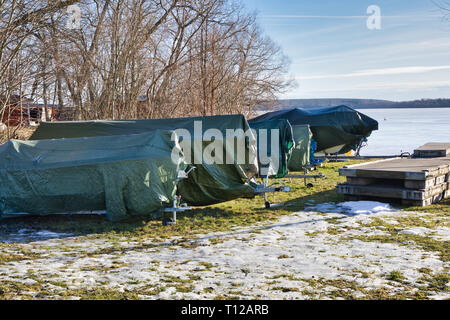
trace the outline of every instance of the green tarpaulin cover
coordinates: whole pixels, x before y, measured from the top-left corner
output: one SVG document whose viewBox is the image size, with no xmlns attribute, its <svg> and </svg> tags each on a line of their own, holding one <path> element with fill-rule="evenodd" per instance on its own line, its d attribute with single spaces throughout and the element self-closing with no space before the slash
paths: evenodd
<svg viewBox="0 0 450 320">
<path fill-rule="evenodd" d="M 256 156 L 256 139 L 249 130 L 250 135 L 231 139 L 234 143 L 234 148 L 230 143 L 225 143 L 227 130 L 241 129 L 243 133 L 250 129 L 248 123 L 243 115 L 222 115 L 216 116 L 163 119 L 100 121 L 54 122 L 42 122 L 30 139 L 34 140 L 83 137 L 124 135 L 147 132 L 159 129 L 168 130 L 185 129 L 196 143 L 192 143 L 191 158 L 185 160 L 196 167 L 189 175 L 188 179 L 181 180 L 178 185 L 178 192 L 182 197 L 183 201 L 195 206 L 208 205 L 231 200 L 242 197 L 254 197 L 255 185 L 249 182 L 248 177 L 257 172 L 258 166 Z M 221 133 L 222 137 L 215 138 L 223 145 L 223 155 L 233 159 L 232 164 L 220 164 L 216 163 L 208 164 L 203 161 L 195 162 L 194 154 L 200 154 L 210 142 L 202 141 L 202 137 L 209 129 L 213 129 L 210 133 Z M 238 152 L 238 145 L 244 145 L 243 152 Z M 238 154 L 246 160 L 239 162 Z"/>
<path fill-rule="evenodd" d="M 310 157 L 311 145 L 312 133 L 310 129 L 309 125 L 292 125 L 295 144 L 295 148 L 293 150 L 290 158 L 288 162 L 288 169 L 291 171 L 302 171 L 304 167 L 310 166 Z"/>
<path fill-rule="evenodd" d="M 278 178 L 282 178 L 287 174 L 288 168 L 288 159 L 290 158 L 292 150 L 295 144 L 294 142 L 293 131 L 289 121 L 281 119 L 274 119 L 276 120 L 260 121 L 249 121 L 251 128 L 254 129 L 257 136 L 258 144 L 258 163 L 260 176 L 268 176 Z M 278 154 L 272 155 L 272 130 L 278 130 L 278 134 L 279 138 L 277 142 Z M 263 164 L 262 161 L 261 156 L 266 158 Z M 274 161 L 267 161 L 274 156 Z M 263 131 L 266 132 L 263 139 Z"/>
<path fill-rule="evenodd" d="M 314 138 L 317 143 L 317 152 L 327 152 L 334 147 L 339 146 L 338 153 L 345 153 L 351 150 L 355 150 L 362 140 L 370 135 L 372 131 L 378 129 L 378 122 L 371 118 L 347 106 L 332 107 L 312 109 L 303 109 L 299 108 L 285 109 L 264 114 L 255 118 L 250 121 L 259 121 L 277 119 L 286 119 L 293 125 L 309 124 Z"/>
<path fill-rule="evenodd" d="M 23 212 L 42 215 L 58 213 L 98 210 L 106 210 L 108 219 L 116 221 L 133 216 L 146 216 L 165 206 L 170 206 L 176 193 L 176 181 L 179 170 L 184 170 L 186 166 L 181 156 L 175 164 L 170 157 L 173 150 L 182 151 L 177 142 L 171 141 L 172 132 L 158 130 L 150 133 L 114 136 L 32 141 L 11 140 L 0 147 L 0 214 Z"/>
</svg>

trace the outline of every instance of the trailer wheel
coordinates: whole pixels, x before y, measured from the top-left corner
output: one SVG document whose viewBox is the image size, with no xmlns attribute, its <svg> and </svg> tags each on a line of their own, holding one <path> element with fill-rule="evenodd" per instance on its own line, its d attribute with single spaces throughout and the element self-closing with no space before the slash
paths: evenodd
<svg viewBox="0 0 450 320">
<path fill-rule="evenodd" d="M 271 207 L 271 206 L 270 202 L 266 201 L 265 204 L 265 208 L 268 209 Z"/>
<path fill-rule="evenodd" d="M 309 183 L 305 186 L 307 186 L 307 188 L 311 188 L 315 186 L 313 185 L 315 184 Z"/>
<path fill-rule="evenodd" d="M 164 218 L 162 222 L 163 226 L 167 226 L 172 224 L 172 222 L 173 222 L 171 218 Z"/>
</svg>

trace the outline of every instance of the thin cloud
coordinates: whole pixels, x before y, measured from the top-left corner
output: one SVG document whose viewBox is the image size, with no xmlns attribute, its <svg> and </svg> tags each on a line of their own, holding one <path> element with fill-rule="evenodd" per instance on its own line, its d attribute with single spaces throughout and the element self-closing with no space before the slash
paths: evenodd
<svg viewBox="0 0 450 320">
<path fill-rule="evenodd" d="M 369 76 L 392 75 L 405 74 L 409 74 L 422 73 L 443 70 L 450 70 L 450 64 L 445 66 L 421 66 L 401 67 L 395 68 L 373 69 L 363 70 L 355 72 L 343 74 L 337 74 L 317 75 L 305 76 L 295 77 L 299 80 L 323 79 L 340 78 L 348 78 Z"/>
<path fill-rule="evenodd" d="M 261 15 L 260 18 L 267 19 L 367 19 L 369 15 L 359 15 L 343 16 L 321 15 Z M 381 18 L 398 19 L 429 19 L 442 18 L 442 15 L 381 15 Z"/>
<path fill-rule="evenodd" d="M 282 96 L 281 99 L 296 98 L 333 98 L 347 96 L 354 98 L 358 97 L 365 98 L 368 96 L 391 100 L 400 100 L 395 97 L 395 92 L 407 93 L 410 97 L 402 99 L 417 99 L 424 98 L 423 93 L 437 91 L 442 92 L 447 92 L 450 87 L 450 80 L 439 80 L 435 81 L 429 81 L 424 83 L 423 81 L 402 81 L 385 83 L 387 82 L 366 83 L 355 85 L 340 87 L 325 87 L 294 90 Z M 444 93 L 440 96 L 446 96 Z"/>
</svg>

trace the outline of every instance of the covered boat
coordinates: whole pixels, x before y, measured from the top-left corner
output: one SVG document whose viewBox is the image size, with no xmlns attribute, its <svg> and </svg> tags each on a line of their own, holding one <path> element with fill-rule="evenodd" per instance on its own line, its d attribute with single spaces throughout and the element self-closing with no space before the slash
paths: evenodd
<svg viewBox="0 0 450 320">
<path fill-rule="evenodd" d="M 184 152 L 190 167 L 196 167 L 189 175 L 187 179 L 180 180 L 178 184 L 178 193 L 187 204 L 195 206 L 209 205 L 244 197 L 254 197 L 256 187 L 251 181 L 251 177 L 257 173 L 258 167 L 256 156 L 256 138 L 252 133 L 248 123 L 243 115 L 224 115 L 222 116 L 192 117 L 186 118 L 105 121 L 48 122 L 42 122 L 30 139 L 34 140 L 126 135 L 144 133 L 156 130 L 167 130 L 171 131 L 180 130 L 192 138 L 190 157 Z M 219 143 L 222 147 L 223 163 L 207 163 L 202 157 L 211 141 Z M 227 131 L 239 133 L 227 139 Z M 181 137 L 182 140 L 188 137 Z M 238 146 L 243 146 L 240 150 Z"/>
<path fill-rule="evenodd" d="M 170 206 L 176 194 L 178 172 L 185 169 L 186 165 L 182 156 L 173 161 L 171 155 L 174 150 L 182 154 L 177 138 L 172 141 L 172 132 L 158 130 L 148 133 L 128 135 L 50 140 L 28 141 L 11 140 L 0 147 L 0 215 L 11 213 L 24 213 L 41 215 L 85 211 L 106 210 L 107 218 L 113 222 L 134 216 L 149 216 L 160 209 Z"/>
<path fill-rule="evenodd" d="M 293 171 L 301 171 L 310 166 L 311 162 L 311 147 L 312 133 L 310 129 L 309 125 L 292 125 L 295 144 L 295 148 L 293 150 L 288 162 L 288 170 Z"/>
<path fill-rule="evenodd" d="M 312 109 L 293 108 L 270 112 L 257 117 L 250 121 L 261 121 L 277 119 L 287 119 L 293 126 L 309 124 L 313 137 L 317 144 L 317 153 L 334 154 L 339 154 L 346 153 L 351 150 L 357 150 L 362 142 L 370 135 L 372 131 L 378 129 L 378 122 L 371 118 L 347 106 L 341 106 Z"/>
<path fill-rule="evenodd" d="M 258 121 L 249 121 L 250 126 L 254 131 L 257 137 L 258 143 L 258 155 L 259 175 L 263 177 L 270 176 L 268 177 L 282 178 L 287 174 L 288 168 L 288 161 L 291 156 L 292 151 L 295 145 L 292 127 L 288 121 L 283 119 L 274 119 L 276 120 Z M 276 147 L 278 150 L 275 155 L 272 146 L 272 140 L 277 144 Z M 273 130 L 277 130 L 278 140 L 274 134 Z"/>
</svg>

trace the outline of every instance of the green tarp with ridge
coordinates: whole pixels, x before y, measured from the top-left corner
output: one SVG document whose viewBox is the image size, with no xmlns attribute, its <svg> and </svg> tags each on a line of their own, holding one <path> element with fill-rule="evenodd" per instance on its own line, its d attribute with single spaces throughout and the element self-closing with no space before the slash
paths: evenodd
<svg viewBox="0 0 450 320">
<path fill-rule="evenodd" d="M 292 152 L 291 156 L 288 162 L 288 169 L 291 171 L 302 171 L 306 167 L 310 166 L 310 155 L 312 134 L 309 125 L 292 125 L 294 135 L 295 147 Z"/>
<path fill-rule="evenodd" d="M 178 194 L 182 195 L 182 200 L 190 205 L 199 206 L 223 202 L 242 197 L 254 197 L 255 185 L 248 179 L 257 172 L 258 166 L 256 155 L 256 139 L 253 135 L 230 139 L 234 141 L 234 148 L 223 139 L 214 137 L 223 144 L 223 155 L 235 159 L 231 164 L 225 164 L 216 163 L 208 164 L 203 161 L 197 164 L 194 160 L 195 150 L 205 149 L 211 142 L 202 140 L 202 136 L 210 129 L 212 133 L 219 132 L 225 138 L 227 130 L 241 129 L 243 133 L 250 129 L 248 123 L 243 115 L 222 115 L 216 116 L 160 119 L 101 121 L 45 122 L 41 123 L 30 139 L 32 140 L 123 135 L 141 133 L 156 130 L 168 130 L 185 129 L 191 136 L 193 140 L 200 144 L 192 144 L 191 158 L 186 161 L 196 167 L 189 175 L 188 179 L 181 180 L 178 184 Z M 240 156 L 244 155 L 246 160 L 238 163 L 238 145 L 245 142 L 243 155 L 240 151 Z M 200 130 L 196 133 L 196 128 L 201 124 Z"/>
<path fill-rule="evenodd" d="M 156 130 L 150 133 L 128 135 L 50 140 L 25 141 L 11 140 L 0 147 L 0 214 L 13 213 L 26 213 L 42 215 L 83 211 L 106 210 L 108 219 L 116 221 L 135 216 L 149 216 L 161 208 L 171 206 L 173 198 L 176 194 L 176 181 L 179 170 L 184 170 L 186 166 L 182 157 L 179 157 L 177 162 L 172 161 L 171 154 L 173 150 L 181 151 L 176 139 L 171 141 L 172 132 Z"/>
<path fill-rule="evenodd" d="M 258 163 L 261 177 L 268 176 L 278 178 L 282 178 L 287 174 L 288 168 L 288 160 L 295 144 L 294 142 L 293 131 L 289 121 L 281 119 L 275 119 L 277 120 L 259 121 L 250 121 L 249 123 L 252 129 L 254 129 L 258 140 L 258 152 L 264 150 L 268 151 L 264 155 L 258 154 Z M 278 134 L 279 138 L 277 142 L 278 152 L 276 155 L 272 155 L 272 130 L 278 130 Z M 261 156 L 269 158 L 270 157 L 276 157 L 274 161 L 265 160 L 266 163 L 262 163 Z M 262 139 L 261 130 L 266 130 L 266 139 Z M 267 149 L 263 148 L 262 144 L 267 144 Z"/>
</svg>

